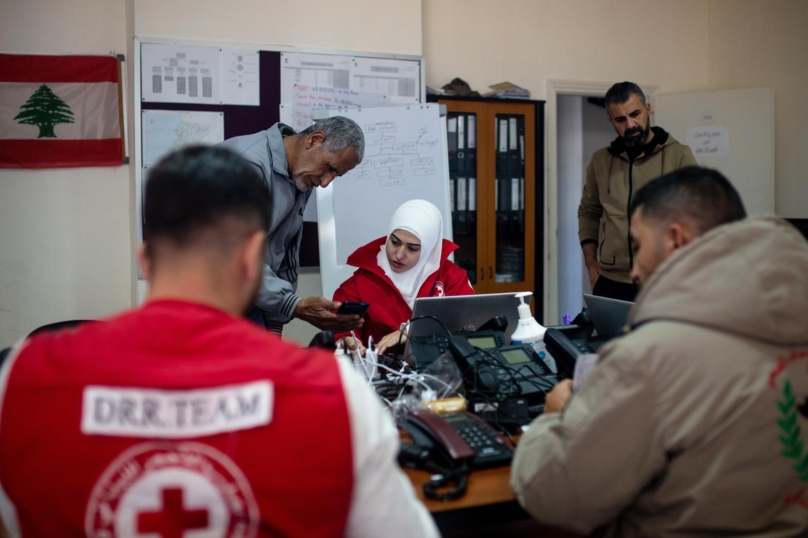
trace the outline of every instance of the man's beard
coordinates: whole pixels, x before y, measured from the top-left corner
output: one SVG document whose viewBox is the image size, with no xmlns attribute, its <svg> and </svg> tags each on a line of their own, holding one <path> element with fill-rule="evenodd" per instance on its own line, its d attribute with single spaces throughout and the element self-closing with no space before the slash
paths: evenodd
<svg viewBox="0 0 808 538">
<path fill-rule="evenodd" d="M 644 129 L 638 126 L 626 130 L 623 135 L 623 140 L 626 147 L 633 148 L 640 147 L 647 141 L 650 130 L 650 120 Z M 635 133 L 639 133 L 639 136 L 630 136 Z"/>
</svg>

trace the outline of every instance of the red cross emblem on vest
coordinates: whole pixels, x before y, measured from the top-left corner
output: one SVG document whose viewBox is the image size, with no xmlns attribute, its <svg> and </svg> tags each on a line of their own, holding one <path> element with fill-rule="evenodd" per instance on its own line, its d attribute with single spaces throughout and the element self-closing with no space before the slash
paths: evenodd
<svg viewBox="0 0 808 538">
<path fill-rule="evenodd" d="M 183 538 L 186 532 L 195 530 L 204 531 L 207 536 L 238 537 L 253 537 L 257 535 L 260 516 L 257 503 L 246 477 L 230 458 L 208 445 L 194 442 L 168 443 L 147 442 L 130 447 L 110 464 L 95 484 L 88 503 L 85 521 L 85 530 L 88 536 L 135 536 L 148 533 L 165 538 Z"/>
<path fill-rule="evenodd" d="M 137 516 L 137 529 L 139 533 L 157 533 L 163 538 L 183 538 L 185 530 L 202 529 L 208 528 L 208 509 L 187 509 L 183 504 L 183 490 L 179 487 L 170 487 L 162 490 L 162 508 L 158 511 L 141 512 Z"/>
</svg>

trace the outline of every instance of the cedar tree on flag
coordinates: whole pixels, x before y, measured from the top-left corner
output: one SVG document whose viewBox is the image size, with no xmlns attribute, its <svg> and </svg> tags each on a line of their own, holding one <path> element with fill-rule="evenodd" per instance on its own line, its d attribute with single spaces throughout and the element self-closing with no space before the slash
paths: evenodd
<svg viewBox="0 0 808 538">
<path fill-rule="evenodd" d="M 0 168 L 32 168 L 121 165 L 123 157 L 122 132 L 120 116 L 118 59 L 113 56 L 64 56 L 0 54 Z"/>
</svg>

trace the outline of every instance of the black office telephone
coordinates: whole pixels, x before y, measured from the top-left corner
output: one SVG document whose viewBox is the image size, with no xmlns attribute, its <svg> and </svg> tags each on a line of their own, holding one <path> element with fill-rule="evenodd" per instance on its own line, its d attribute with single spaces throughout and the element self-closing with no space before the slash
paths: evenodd
<svg viewBox="0 0 808 538">
<path fill-rule="evenodd" d="M 477 333 L 462 333 L 453 335 L 449 341 L 448 346 L 463 376 L 471 401 L 503 401 L 518 397 L 526 397 L 530 404 L 544 403 L 544 395 L 558 383 L 558 378 L 549 369 L 529 344 L 504 345 L 504 336 L 501 332 L 496 346 L 486 349 L 472 344 L 477 338 Z"/>
<path fill-rule="evenodd" d="M 479 418 L 467 412 L 454 413 L 441 416 L 428 409 L 421 409 L 410 413 L 402 427 L 414 439 L 412 444 L 402 443 L 398 458 L 400 465 L 426 470 L 436 475 L 423 486 L 424 495 L 430 499 L 443 500 L 453 500 L 463 495 L 466 490 L 468 473 L 472 469 L 508 465 L 513 457 L 513 448 L 489 426 Z"/>
<path fill-rule="evenodd" d="M 468 412 L 462 412 L 439 415 L 428 408 L 410 412 L 402 427 L 412 436 L 414 445 L 430 451 L 430 459 L 452 469 L 464 467 L 475 469 L 500 466 L 509 464 L 513 456 L 513 450 L 498 433 L 480 418 Z"/>
</svg>

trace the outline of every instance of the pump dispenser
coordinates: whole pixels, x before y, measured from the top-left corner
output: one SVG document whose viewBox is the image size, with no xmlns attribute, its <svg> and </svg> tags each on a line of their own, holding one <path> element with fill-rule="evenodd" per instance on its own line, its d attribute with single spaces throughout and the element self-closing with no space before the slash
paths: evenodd
<svg viewBox="0 0 808 538">
<path fill-rule="evenodd" d="M 512 336 L 512 344 L 530 344 L 536 353 L 553 373 L 557 373 L 557 367 L 554 359 L 547 351 L 543 340 L 546 329 L 534 319 L 530 311 L 530 298 L 526 303 L 524 298 L 532 296 L 532 292 L 521 292 L 514 295 L 521 301 L 518 307 L 519 318 L 517 327 Z"/>
</svg>

